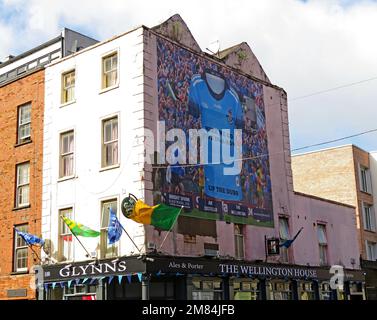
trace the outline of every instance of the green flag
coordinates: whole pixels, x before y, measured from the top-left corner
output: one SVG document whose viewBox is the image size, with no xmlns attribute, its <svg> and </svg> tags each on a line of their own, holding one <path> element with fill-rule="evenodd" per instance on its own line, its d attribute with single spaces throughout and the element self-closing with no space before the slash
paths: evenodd
<svg viewBox="0 0 377 320">
<path fill-rule="evenodd" d="M 69 228 L 73 234 L 77 236 L 90 237 L 96 237 L 100 235 L 100 232 L 96 231 L 93 230 L 87 227 L 68 218 L 64 216 L 62 216 L 62 218 Z"/>
</svg>

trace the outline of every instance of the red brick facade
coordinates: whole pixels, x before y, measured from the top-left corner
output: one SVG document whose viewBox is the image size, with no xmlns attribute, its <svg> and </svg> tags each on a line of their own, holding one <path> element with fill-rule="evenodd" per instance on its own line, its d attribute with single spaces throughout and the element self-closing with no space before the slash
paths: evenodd
<svg viewBox="0 0 377 320">
<path fill-rule="evenodd" d="M 0 87 L 0 135 L 1 139 L 0 150 L 0 241 L 0 300 L 7 299 L 35 299 L 35 292 L 29 284 L 32 277 L 31 270 L 33 264 L 40 264 L 38 260 L 30 249 L 28 249 L 28 271 L 21 274 L 14 273 L 14 232 L 13 225 L 28 224 L 28 232 L 40 236 L 41 232 L 41 215 L 42 175 L 43 127 L 44 93 L 44 70 L 40 70 L 13 82 Z M 16 177 L 16 164 L 30 162 L 30 181 L 29 207 L 22 209 L 15 209 Z M 26 103 L 31 103 L 31 142 L 17 146 L 18 111 L 18 107 Z M 26 289 L 26 298 L 22 294 L 9 291 L 15 289 Z M 41 250 L 36 250 L 39 256 Z"/>
</svg>

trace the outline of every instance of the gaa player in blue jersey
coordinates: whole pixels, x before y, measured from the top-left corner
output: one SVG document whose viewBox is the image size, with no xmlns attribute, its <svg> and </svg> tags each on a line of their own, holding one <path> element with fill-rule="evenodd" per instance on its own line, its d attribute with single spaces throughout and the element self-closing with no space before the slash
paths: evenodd
<svg viewBox="0 0 377 320">
<path fill-rule="evenodd" d="M 230 144 L 231 155 L 234 154 L 234 129 L 243 129 L 243 110 L 237 93 L 231 88 L 223 77 L 215 71 L 211 69 L 203 73 L 203 75 L 194 75 L 191 80 L 189 91 L 189 112 L 196 118 L 201 117 L 201 126 L 208 131 L 212 129 L 218 129 L 221 134 L 223 129 L 230 130 L 230 137 L 225 137 L 223 133 L 220 145 L 227 139 Z M 237 164 L 226 165 L 222 157 L 221 150 L 215 150 L 221 154 L 217 157 L 221 160 L 219 164 L 215 163 L 211 164 L 213 158 L 212 153 L 212 139 L 208 140 L 208 165 L 204 165 L 205 185 L 205 194 L 208 196 L 225 200 L 242 201 L 242 189 L 239 174 L 235 175 L 224 175 L 224 168 L 228 167 L 232 167 Z"/>
</svg>

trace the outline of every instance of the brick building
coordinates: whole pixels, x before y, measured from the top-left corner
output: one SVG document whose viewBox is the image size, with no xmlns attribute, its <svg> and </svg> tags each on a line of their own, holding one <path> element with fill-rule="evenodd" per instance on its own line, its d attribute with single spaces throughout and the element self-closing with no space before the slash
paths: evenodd
<svg viewBox="0 0 377 320">
<path fill-rule="evenodd" d="M 44 111 L 45 77 L 44 66 L 50 62 L 70 54 L 97 41 L 65 28 L 59 36 L 45 43 L 15 57 L 10 55 L 0 63 L 0 134 L 1 138 L 0 155 L 0 187 L 2 191 L 0 195 L 0 299 L 36 299 L 35 291 L 30 285 L 34 280 L 33 265 L 40 264 L 38 257 L 42 254 L 37 247 L 32 251 L 21 237 L 15 232 L 14 228 L 39 236 L 41 235 L 41 225 L 43 146 L 43 123 Z"/>
<path fill-rule="evenodd" d="M 346 145 L 339 147 L 331 148 L 298 155 L 292 157 L 292 166 L 294 185 L 295 190 L 320 197 L 348 204 L 356 207 L 355 213 L 362 264 L 367 269 L 366 286 L 368 299 L 377 299 L 377 247 L 376 216 L 375 209 L 376 199 L 373 195 L 373 192 L 376 188 L 376 182 L 371 178 L 376 175 L 373 165 L 374 159 L 371 154 L 354 145 Z"/>
<path fill-rule="evenodd" d="M 1 243 L 0 252 L 0 299 L 4 299 L 19 296 L 30 299 L 35 298 L 35 291 L 28 288 L 31 277 L 30 270 L 33 264 L 38 261 L 36 256 L 30 252 L 22 241 L 15 242 L 15 235 L 14 226 L 34 234 L 40 234 L 41 224 L 42 161 L 43 126 L 44 88 L 44 70 L 39 70 L 17 81 L 5 85 L 0 88 L 0 105 L 1 109 L 0 116 L 0 134 L 2 138 L 0 153 L 0 185 L 2 191 L 0 195 L 0 239 Z"/>
</svg>

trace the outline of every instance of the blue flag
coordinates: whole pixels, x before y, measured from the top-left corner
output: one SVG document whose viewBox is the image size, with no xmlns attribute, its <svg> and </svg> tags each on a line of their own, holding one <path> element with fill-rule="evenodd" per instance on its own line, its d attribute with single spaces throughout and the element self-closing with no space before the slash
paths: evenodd
<svg viewBox="0 0 377 320">
<path fill-rule="evenodd" d="M 289 248 L 292 244 L 294 241 L 298 236 L 302 230 L 304 228 L 301 228 L 293 238 L 289 240 L 284 241 L 283 243 L 278 246 L 282 247 Z"/>
<path fill-rule="evenodd" d="M 108 236 L 109 244 L 113 244 L 119 240 L 122 234 L 122 227 L 120 223 L 112 209 L 110 207 L 109 217 Z"/>
<path fill-rule="evenodd" d="M 24 232 L 19 231 L 17 228 L 15 228 L 16 232 L 21 236 L 28 245 L 38 245 L 43 246 L 45 241 L 42 239 L 41 239 L 34 235 Z"/>
</svg>

